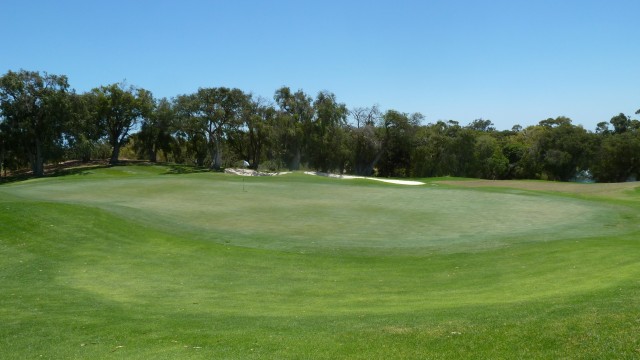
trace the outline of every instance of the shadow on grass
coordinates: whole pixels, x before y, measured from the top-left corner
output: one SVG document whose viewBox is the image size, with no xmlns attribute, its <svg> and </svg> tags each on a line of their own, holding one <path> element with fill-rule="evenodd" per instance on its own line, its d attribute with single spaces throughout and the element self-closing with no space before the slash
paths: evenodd
<svg viewBox="0 0 640 360">
<path fill-rule="evenodd" d="M 213 171 L 208 168 L 204 167 L 198 167 L 190 165 L 170 164 L 163 164 L 167 167 L 167 171 L 161 175 L 175 175 L 188 174 L 208 172 Z"/>
<path fill-rule="evenodd" d="M 92 170 L 111 167 L 112 166 L 103 161 L 94 161 L 86 163 L 83 163 L 79 161 L 64 162 L 66 163 L 45 166 L 45 175 L 40 177 L 33 175 L 33 172 L 28 170 L 16 171 L 8 175 L 0 177 L 0 184 L 19 182 L 39 178 L 44 178 L 57 177 L 71 175 L 90 175 Z"/>
<path fill-rule="evenodd" d="M 15 171 L 4 176 L 0 176 L 0 184 L 13 183 L 39 178 L 45 178 L 66 176 L 73 175 L 90 175 L 95 170 L 115 167 L 138 166 L 161 166 L 166 168 L 166 171 L 158 174 L 163 175 L 178 175 L 211 172 L 217 171 L 204 167 L 199 167 L 190 165 L 167 163 L 154 163 L 146 161 L 130 160 L 122 160 L 115 164 L 111 164 L 106 161 L 99 160 L 86 163 L 78 161 L 69 161 L 61 164 L 49 165 L 45 167 L 45 175 L 41 177 L 34 176 L 31 170 L 25 170 Z"/>
</svg>

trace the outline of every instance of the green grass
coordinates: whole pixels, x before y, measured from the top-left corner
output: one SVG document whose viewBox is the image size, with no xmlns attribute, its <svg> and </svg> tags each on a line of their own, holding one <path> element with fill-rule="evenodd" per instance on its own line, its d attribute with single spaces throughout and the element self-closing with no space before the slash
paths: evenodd
<svg viewBox="0 0 640 360">
<path fill-rule="evenodd" d="M 297 174 L 268 178 L 242 178 L 223 174 L 178 172 L 163 166 L 128 166 L 89 170 L 72 175 L 0 185 L 0 354 L 11 359 L 51 358 L 258 359 L 351 358 L 358 359 L 545 358 L 603 358 L 632 359 L 640 357 L 640 235 L 637 191 L 624 194 L 630 201 L 513 189 L 473 189 L 434 185 L 407 187 L 362 180 L 335 180 Z"/>
</svg>

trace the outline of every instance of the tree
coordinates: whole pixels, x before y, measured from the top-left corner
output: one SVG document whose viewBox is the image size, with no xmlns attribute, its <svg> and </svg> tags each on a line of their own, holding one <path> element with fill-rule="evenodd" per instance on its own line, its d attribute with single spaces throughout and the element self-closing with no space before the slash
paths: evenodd
<svg viewBox="0 0 640 360">
<path fill-rule="evenodd" d="M 205 135 L 208 149 L 210 153 L 210 168 L 219 170 L 222 166 L 222 145 L 231 131 L 242 124 L 241 115 L 248 98 L 240 89 L 218 88 L 201 88 L 194 94 L 178 96 L 176 107 L 177 113 L 188 122 L 191 129 L 196 131 L 200 136 Z"/>
<path fill-rule="evenodd" d="M 466 177 L 475 176 L 474 171 L 476 167 L 475 161 L 476 131 L 459 126 L 457 122 L 449 121 L 450 125 L 447 129 L 447 134 L 450 138 L 449 146 L 447 150 L 447 158 L 451 168 L 449 175 Z"/>
<path fill-rule="evenodd" d="M 505 155 L 503 153 L 500 145 L 495 137 L 485 134 L 477 136 L 475 143 L 475 154 L 476 172 L 475 176 L 482 178 L 495 180 L 504 178 L 507 173 L 509 162 Z"/>
<path fill-rule="evenodd" d="M 376 125 L 380 120 L 381 115 L 378 106 L 376 105 L 370 107 L 360 107 L 352 109 L 349 114 L 355 127 L 352 126 L 350 133 L 351 135 L 352 158 L 351 160 L 354 172 L 358 175 L 368 176 L 372 175 L 376 165 L 382 155 L 381 148 L 382 143 L 380 139 L 377 135 Z"/>
<path fill-rule="evenodd" d="M 540 122 L 541 131 L 534 148 L 537 150 L 537 161 L 540 165 L 541 170 L 548 179 L 554 180 L 567 181 L 572 179 L 579 172 L 588 168 L 588 161 L 592 153 L 591 138 L 585 129 L 580 126 L 575 126 L 571 124 L 571 119 L 564 117 L 559 117 L 555 119 L 548 119 Z"/>
<path fill-rule="evenodd" d="M 345 104 L 337 102 L 335 94 L 324 91 L 318 93 L 313 105 L 316 115 L 311 125 L 311 130 L 309 133 L 309 144 L 308 149 L 310 161 L 310 165 L 319 170 L 325 172 L 337 169 L 341 172 L 344 170 L 346 161 L 349 157 L 347 143 L 347 136 L 345 130 L 348 112 Z"/>
<path fill-rule="evenodd" d="M 491 120 L 485 119 L 480 118 L 480 119 L 473 120 L 467 127 L 467 128 L 478 131 L 483 132 L 490 132 L 495 131 L 495 127 Z"/>
<path fill-rule="evenodd" d="M 411 175 L 411 155 L 414 144 L 414 140 L 415 130 L 424 117 L 420 113 L 415 113 L 410 115 L 393 110 L 388 110 L 382 117 L 382 125 L 381 129 L 382 135 L 382 155 L 378 165 L 378 172 L 380 176 L 385 176 L 404 177 Z"/>
<path fill-rule="evenodd" d="M 614 128 L 613 132 L 616 134 L 620 134 L 625 132 L 630 128 L 631 124 L 631 119 L 623 113 L 621 113 L 611 118 L 610 122 L 613 126 Z"/>
<path fill-rule="evenodd" d="M 134 147 L 139 154 L 143 155 L 151 162 L 156 162 L 158 151 L 162 151 L 166 154 L 171 151 L 173 141 L 172 132 L 175 125 L 175 111 L 171 102 L 165 98 L 161 98 L 155 105 L 149 116 L 143 119 L 140 130 L 135 137 L 136 141 Z"/>
<path fill-rule="evenodd" d="M 68 95 L 68 77 L 22 70 L 18 72 L 9 71 L 0 78 L 0 116 L 4 137 L 3 144 L 14 154 L 26 156 L 35 176 L 44 176 L 44 162 L 53 158 L 55 153 L 60 151 L 62 147 L 62 136 L 69 116 Z"/>
<path fill-rule="evenodd" d="M 571 125 L 572 120 L 570 118 L 563 116 L 558 116 L 560 117 L 552 118 L 548 118 L 539 122 L 539 125 L 543 127 L 549 128 L 553 128 L 564 125 Z"/>
<path fill-rule="evenodd" d="M 526 174 L 530 169 L 526 160 L 529 151 L 528 138 L 528 131 L 525 131 L 521 130 L 505 137 L 503 140 L 502 149 L 503 154 L 507 160 L 507 169 L 504 178 L 512 179 L 527 178 Z"/>
<path fill-rule="evenodd" d="M 287 87 L 283 87 L 275 91 L 274 98 L 279 107 L 281 120 L 280 123 L 281 127 L 279 132 L 282 137 L 281 141 L 286 150 L 284 161 L 288 163 L 291 170 L 299 170 L 302 159 L 302 152 L 308 141 L 309 129 L 315 114 L 314 108 L 312 104 L 313 99 L 300 90 L 294 93 Z"/>
<path fill-rule="evenodd" d="M 120 150 L 127 142 L 130 131 L 141 119 L 146 118 L 150 115 L 154 101 L 150 91 L 132 86 L 127 87 L 125 83 L 116 83 L 93 89 L 92 94 L 94 98 L 95 113 L 94 114 L 97 125 L 103 132 L 112 148 L 112 152 L 109 163 L 114 164 L 118 163 Z"/>
<path fill-rule="evenodd" d="M 261 98 L 253 99 L 249 96 L 241 115 L 242 126 L 234 129 L 229 135 L 229 143 L 239 157 L 244 160 L 248 160 L 251 168 L 258 169 L 263 157 L 267 144 L 271 140 L 272 130 L 276 116 L 276 111 L 274 107 L 267 103 L 265 99 Z"/>
<path fill-rule="evenodd" d="M 610 133 L 611 132 L 609 129 L 609 123 L 605 122 L 599 122 L 596 126 L 596 131 L 595 129 L 596 134 L 601 134 L 605 135 Z"/>
<path fill-rule="evenodd" d="M 68 125 L 64 133 L 64 137 L 67 149 L 67 156 L 71 159 L 79 159 L 83 162 L 88 162 L 93 157 L 103 132 L 99 129 L 99 124 L 95 121 L 96 117 L 95 114 L 96 108 L 95 97 L 90 93 L 78 94 L 72 93 L 69 98 L 71 110 Z"/>
<path fill-rule="evenodd" d="M 374 105 L 371 107 L 360 107 L 354 108 L 348 113 L 356 124 L 356 128 L 360 128 L 362 126 L 370 126 L 374 125 L 379 121 L 380 117 L 380 111 L 378 105 Z"/>
<path fill-rule="evenodd" d="M 416 132 L 415 139 L 415 145 L 412 151 L 413 168 L 412 175 L 419 177 L 429 177 L 449 175 L 450 171 L 447 155 L 449 147 L 450 139 L 446 134 L 447 124 L 442 121 L 438 121 L 437 123 L 419 127 Z"/>
<path fill-rule="evenodd" d="M 626 132 L 618 134 L 614 134 L 603 139 L 591 168 L 594 177 L 597 181 L 606 182 L 622 182 L 630 180 L 637 180 L 640 173 L 640 132 Z"/>
</svg>

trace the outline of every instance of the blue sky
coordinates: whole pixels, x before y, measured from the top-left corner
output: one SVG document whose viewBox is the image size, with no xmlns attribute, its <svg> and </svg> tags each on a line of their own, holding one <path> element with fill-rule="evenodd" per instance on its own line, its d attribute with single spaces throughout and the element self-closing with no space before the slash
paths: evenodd
<svg viewBox="0 0 640 360">
<path fill-rule="evenodd" d="M 324 1 L 174 0 L 50 1 L 2 0 L 0 7 L 0 30 L 4 36 L 0 48 L 0 72 L 23 69 L 68 75 L 72 87 L 79 92 L 121 81 L 151 90 L 157 98 L 195 92 L 200 87 L 232 86 L 271 100 L 275 89 L 285 85 L 313 96 L 320 90 L 329 90 L 350 108 L 377 104 L 383 109 L 422 113 L 428 122 L 453 119 L 464 125 L 478 118 L 491 119 L 499 129 L 510 129 L 514 124 L 531 125 L 549 117 L 568 116 L 589 130 L 620 112 L 633 116 L 640 106 L 640 0 L 610 0 L 412 1 Z"/>
</svg>

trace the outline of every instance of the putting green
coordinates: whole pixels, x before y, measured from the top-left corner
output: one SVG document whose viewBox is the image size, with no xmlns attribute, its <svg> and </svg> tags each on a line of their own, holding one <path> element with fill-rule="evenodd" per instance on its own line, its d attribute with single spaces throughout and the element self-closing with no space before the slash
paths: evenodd
<svg viewBox="0 0 640 360">
<path fill-rule="evenodd" d="M 0 188 L 0 352 L 7 358 L 193 359 L 412 358 L 636 358 L 638 353 L 640 274 L 638 265 L 640 197 L 633 184 L 619 189 L 592 185 L 569 192 L 554 183 L 499 183 L 510 188 L 464 188 L 457 184 L 437 185 L 432 178 L 426 186 L 402 186 L 363 180 L 336 180 L 297 174 L 268 178 L 248 178 L 210 173 L 166 175 L 172 167 L 128 166 L 89 170 L 76 175 L 3 184 Z M 483 184 L 461 181 L 474 187 Z"/>
<path fill-rule="evenodd" d="M 474 189 L 455 189 L 430 185 L 414 187 L 373 183 L 363 180 L 320 179 L 299 174 L 275 178 L 254 177 L 250 178 L 208 173 L 180 175 L 149 176 L 156 168 L 126 167 L 119 171 L 112 169 L 99 170 L 92 176 L 72 176 L 54 180 L 48 179 L 31 181 L 6 187 L 15 195 L 49 201 L 59 201 L 98 207 L 152 226 L 172 231 L 187 232 L 197 238 L 237 246 L 294 251 L 420 251 L 465 251 L 499 247 L 510 243 L 591 237 L 616 234 L 638 218 L 634 212 L 623 207 L 562 196 L 543 195 L 518 190 L 490 191 Z"/>
</svg>

